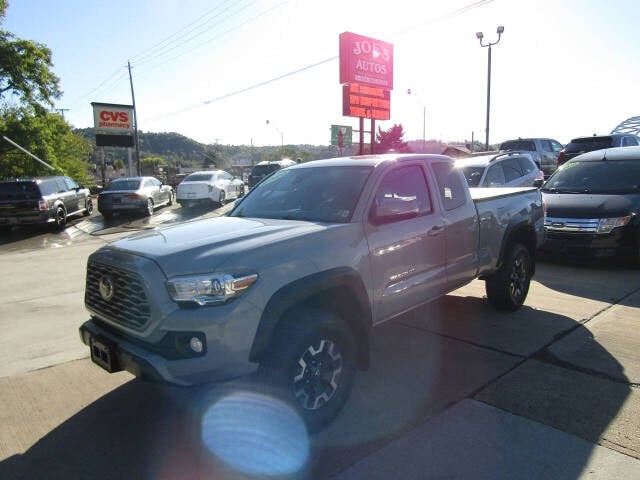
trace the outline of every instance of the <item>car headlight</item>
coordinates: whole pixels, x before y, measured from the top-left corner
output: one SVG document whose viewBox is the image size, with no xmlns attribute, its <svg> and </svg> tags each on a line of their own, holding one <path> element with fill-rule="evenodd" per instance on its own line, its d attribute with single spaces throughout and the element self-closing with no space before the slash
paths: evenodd
<svg viewBox="0 0 640 480">
<path fill-rule="evenodd" d="M 186 302 L 195 303 L 202 306 L 207 305 L 224 303 L 239 296 L 251 286 L 258 278 L 258 274 L 252 274 L 240 276 L 236 276 L 224 273 L 215 274 L 172 278 L 167 281 L 167 287 L 170 297 L 177 302 Z"/>
<path fill-rule="evenodd" d="M 606 234 L 611 232 L 615 228 L 624 226 L 628 224 L 631 219 L 631 216 L 624 216 L 626 217 L 608 218 L 604 218 L 600 219 L 598 227 L 598 233 L 602 233 Z"/>
</svg>

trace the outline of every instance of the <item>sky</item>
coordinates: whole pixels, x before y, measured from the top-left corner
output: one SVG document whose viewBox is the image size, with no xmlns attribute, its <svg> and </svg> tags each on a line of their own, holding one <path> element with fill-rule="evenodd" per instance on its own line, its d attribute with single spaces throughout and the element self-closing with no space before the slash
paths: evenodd
<svg viewBox="0 0 640 480">
<path fill-rule="evenodd" d="M 497 41 L 496 27 L 504 25 L 504 33 L 491 50 L 490 144 L 526 136 L 554 138 L 564 144 L 574 137 L 609 132 L 626 119 L 640 114 L 639 96 L 640 64 L 638 60 L 640 4 L 637 0 L 322 0 L 90 0 L 10 0 L 2 28 L 21 38 L 40 42 L 52 50 L 54 69 L 64 93 L 55 106 L 75 128 L 94 127 L 91 102 L 132 104 L 131 86 L 127 66 L 130 61 L 139 130 L 145 132 L 176 132 L 203 143 L 232 145 L 329 144 L 331 124 L 358 126 L 358 118 L 342 116 L 342 92 L 339 80 L 339 34 L 347 31 L 393 44 L 394 87 L 391 93 L 391 120 L 375 122 L 383 130 L 400 123 L 408 140 L 434 139 L 446 142 L 478 140 L 485 143 L 488 49 L 480 46 L 475 33 L 482 30 L 485 42 Z"/>
</svg>

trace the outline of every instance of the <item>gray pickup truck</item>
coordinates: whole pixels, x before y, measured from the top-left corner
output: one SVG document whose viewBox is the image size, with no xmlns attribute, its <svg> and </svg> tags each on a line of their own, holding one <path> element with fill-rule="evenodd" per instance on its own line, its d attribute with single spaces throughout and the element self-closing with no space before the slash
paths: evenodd
<svg viewBox="0 0 640 480">
<path fill-rule="evenodd" d="M 80 327 L 80 335 L 94 362 L 111 372 L 125 369 L 136 376 L 186 386 L 207 381 L 228 379 L 252 372 L 278 386 L 312 431 L 333 419 L 347 400 L 357 370 L 369 366 L 369 338 L 372 327 L 440 297 L 478 278 L 485 280 L 488 301 L 498 309 L 515 310 L 524 303 L 535 267 L 536 252 L 543 239 L 544 212 L 540 193 L 536 188 L 470 189 L 451 158 L 437 155 L 395 155 L 316 160 L 280 170 L 259 184 L 225 216 L 194 221 L 132 235 L 96 250 L 88 259 L 85 302 L 91 318 Z"/>
</svg>

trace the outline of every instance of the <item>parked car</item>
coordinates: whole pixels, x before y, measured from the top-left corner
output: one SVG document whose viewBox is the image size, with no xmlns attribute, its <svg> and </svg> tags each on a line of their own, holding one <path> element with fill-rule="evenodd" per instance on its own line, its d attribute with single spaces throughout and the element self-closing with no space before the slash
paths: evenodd
<svg viewBox="0 0 640 480">
<path fill-rule="evenodd" d="M 253 166 L 248 177 L 248 184 L 249 188 L 252 188 L 264 178 L 274 172 L 282 168 L 285 168 L 296 164 L 295 161 L 287 159 L 276 161 L 263 161 Z"/>
<path fill-rule="evenodd" d="M 165 205 L 172 205 L 175 199 L 175 194 L 172 187 L 163 183 L 154 177 L 145 176 L 139 177 L 120 178 L 112 180 L 98 196 L 98 209 L 104 218 L 110 218 L 116 213 L 127 211 L 139 211 L 151 217 L 155 208 Z"/>
<path fill-rule="evenodd" d="M 274 383 L 312 431 L 332 420 L 347 400 L 358 368 L 366 369 L 375 350 L 370 348 L 371 328 L 480 278 L 485 281 L 488 302 L 500 310 L 515 310 L 523 306 L 535 268 L 536 251 L 543 239 L 543 207 L 540 190 L 527 188 L 495 193 L 479 189 L 471 191 L 451 158 L 439 155 L 395 155 L 317 160 L 280 170 L 254 188 L 227 216 L 197 220 L 116 241 L 94 252 L 88 259 L 85 304 L 91 316 L 80 328 L 81 339 L 90 349 L 91 360 L 111 373 L 125 369 L 138 376 L 186 386 L 212 380 L 221 381 L 253 372 Z"/>
<path fill-rule="evenodd" d="M 546 239 L 543 250 L 569 256 L 599 258 L 620 255 L 631 257 L 640 266 L 640 147 L 620 147 L 589 152 L 569 160 L 546 182 L 541 191 L 547 206 L 547 216 L 545 222 Z"/>
<path fill-rule="evenodd" d="M 535 162 L 544 173 L 546 179 L 556 170 L 558 154 L 563 148 L 562 144 L 556 140 L 549 138 L 517 138 L 519 139 L 509 140 L 504 142 L 499 146 L 500 151 L 518 151 L 531 153 Z"/>
<path fill-rule="evenodd" d="M 0 182 L 0 229 L 7 231 L 14 225 L 37 224 L 50 224 L 61 230 L 65 229 L 68 216 L 75 215 L 92 215 L 93 205 L 89 190 L 66 175 L 9 180 Z"/>
<path fill-rule="evenodd" d="M 177 191 L 177 201 L 184 207 L 199 204 L 214 204 L 223 205 L 226 200 L 241 198 L 244 194 L 244 182 L 225 171 L 221 170 L 195 172 L 185 177 L 178 186 Z"/>
<path fill-rule="evenodd" d="M 533 159 L 531 154 L 527 153 L 512 152 L 505 154 L 480 156 L 456 159 L 456 167 L 461 169 L 470 187 L 514 187 L 541 186 L 545 176 Z"/>
<path fill-rule="evenodd" d="M 574 138 L 559 152 L 557 162 L 559 166 L 571 159 L 586 152 L 615 147 L 619 147 L 636 146 L 640 145 L 640 137 L 632 134 L 620 133 L 615 134 L 586 136 Z"/>
</svg>

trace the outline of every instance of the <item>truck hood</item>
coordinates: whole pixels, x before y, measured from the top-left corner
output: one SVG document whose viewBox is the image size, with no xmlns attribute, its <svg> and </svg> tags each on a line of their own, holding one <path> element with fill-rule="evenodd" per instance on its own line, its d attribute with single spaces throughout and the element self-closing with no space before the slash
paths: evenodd
<svg viewBox="0 0 640 480">
<path fill-rule="evenodd" d="M 547 205 L 547 217 L 574 218 L 608 218 L 621 217 L 640 210 L 640 195 L 635 194 L 624 195 L 573 194 L 569 193 L 565 194 L 548 193 L 542 192 L 543 198 Z"/>
<path fill-rule="evenodd" d="M 114 242 L 107 247 L 126 251 L 151 259 L 157 263 L 168 276 L 210 272 L 237 253 L 246 252 L 289 239 L 329 228 L 329 226 L 310 222 L 268 219 L 251 219 L 232 217 L 216 217 L 138 233 Z"/>
</svg>

